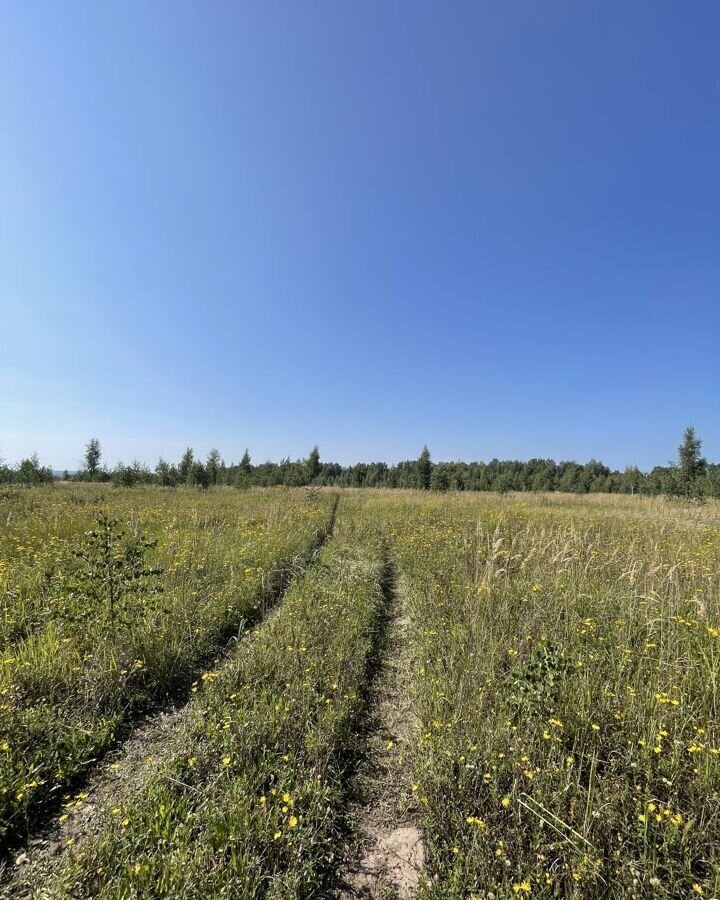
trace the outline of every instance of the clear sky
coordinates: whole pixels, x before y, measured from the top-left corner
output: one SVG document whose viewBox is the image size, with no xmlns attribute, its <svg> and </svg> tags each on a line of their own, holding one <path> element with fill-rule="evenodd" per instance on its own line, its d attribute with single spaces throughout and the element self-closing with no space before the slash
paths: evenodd
<svg viewBox="0 0 720 900">
<path fill-rule="evenodd" d="M 77 467 L 88 437 L 100 437 L 108 462 L 178 457 L 188 444 L 202 455 L 215 445 L 230 462 L 248 446 L 254 460 L 303 456 L 318 442 L 322 458 L 343 461 L 413 458 L 427 442 L 435 459 L 600 458 L 612 466 L 664 464 L 673 456 L 686 424 L 695 424 L 709 459 L 720 460 L 720 6 L 716 0 L 421 2 L 54 2 L 0 0 L 0 455 L 11 463 L 35 450 L 54 468 Z"/>
</svg>

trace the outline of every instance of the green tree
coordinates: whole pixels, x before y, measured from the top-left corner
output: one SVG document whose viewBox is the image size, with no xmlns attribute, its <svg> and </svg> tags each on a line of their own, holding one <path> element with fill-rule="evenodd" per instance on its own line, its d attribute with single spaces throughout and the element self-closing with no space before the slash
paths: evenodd
<svg viewBox="0 0 720 900">
<path fill-rule="evenodd" d="M 46 483 L 50 483 L 54 480 L 51 467 L 41 467 L 37 453 L 33 453 L 31 457 L 23 459 L 19 464 L 17 470 L 17 480 L 21 483 L 27 485 L 36 485 Z"/>
<path fill-rule="evenodd" d="M 74 573 L 74 585 L 89 603 L 87 615 L 93 615 L 92 602 L 105 605 L 111 626 L 115 626 L 118 603 L 126 596 L 162 592 L 162 587 L 155 581 L 164 570 L 146 565 L 145 558 L 148 551 L 156 546 L 156 541 L 147 539 L 140 534 L 127 534 L 119 525 L 118 520 L 100 512 L 95 528 L 85 533 L 82 544 L 75 552 L 77 567 Z"/>
<path fill-rule="evenodd" d="M 85 453 L 85 469 L 90 480 L 94 480 L 98 474 L 101 455 L 101 448 L 100 441 L 96 438 L 91 438 L 86 446 Z"/>
<path fill-rule="evenodd" d="M 218 480 L 218 473 L 220 462 L 220 454 L 217 449 L 213 448 L 210 452 L 207 459 L 206 466 L 207 480 L 209 485 L 216 485 Z"/>
<path fill-rule="evenodd" d="M 155 469 L 155 473 L 158 485 L 166 487 L 174 486 L 177 484 L 178 476 L 176 468 L 170 464 L 161 457 Z"/>
<path fill-rule="evenodd" d="M 431 476 L 430 487 L 433 491 L 439 491 L 444 492 L 450 490 L 450 484 L 449 465 L 446 463 L 439 463 L 433 467 Z"/>
<path fill-rule="evenodd" d="M 191 485 L 193 484 L 194 456 L 192 448 L 188 447 L 182 457 L 178 468 L 179 480 L 181 484 Z"/>
<path fill-rule="evenodd" d="M 321 472 L 320 456 L 318 447 L 316 444 L 312 449 L 306 462 L 307 475 L 309 482 L 315 481 Z"/>
<path fill-rule="evenodd" d="M 236 479 L 236 485 L 241 488 L 245 488 L 249 487 L 252 474 L 252 468 L 250 455 L 247 447 L 237 468 Z"/>
<path fill-rule="evenodd" d="M 688 498 L 702 496 L 702 486 L 701 481 L 707 470 L 707 463 L 701 454 L 702 441 L 698 438 L 693 427 L 689 426 L 685 429 L 682 445 L 678 448 L 678 463 L 676 469 L 675 492 Z"/>
<path fill-rule="evenodd" d="M 432 467 L 431 457 L 428 447 L 425 445 L 422 450 L 416 466 L 417 476 L 417 487 L 422 490 L 429 490 L 431 485 Z"/>
<path fill-rule="evenodd" d="M 204 489 L 207 489 L 209 485 L 209 478 L 207 468 L 198 460 L 193 463 L 190 484 L 197 485 Z"/>
</svg>

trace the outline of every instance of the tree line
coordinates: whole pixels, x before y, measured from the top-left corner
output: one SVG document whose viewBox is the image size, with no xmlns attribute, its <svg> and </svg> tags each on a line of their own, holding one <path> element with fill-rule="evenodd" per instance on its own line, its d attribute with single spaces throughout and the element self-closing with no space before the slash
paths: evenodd
<svg viewBox="0 0 720 900">
<path fill-rule="evenodd" d="M 524 461 L 494 459 L 488 462 L 433 462 L 428 448 L 424 447 L 418 458 L 389 465 L 383 462 L 359 463 L 348 466 L 321 461 L 318 446 L 314 447 L 306 459 L 253 464 L 247 449 L 238 463 L 226 463 L 217 449 L 212 449 L 205 460 L 197 458 L 192 448 L 188 448 L 176 464 L 160 458 L 153 471 L 139 460 L 129 464 L 119 463 L 111 470 L 102 465 L 102 449 L 98 439 L 92 438 L 85 447 L 84 466 L 79 472 L 61 476 L 65 480 L 107 482 L 117 486 L 156 485 L 169 488 L 183 486 L 206 488 L 213 486 L 233 486 L 242 489 L 283 485 L 293 487 L 310 486 L 408 488 L 438 491 L 457 491 L 607 493 L 665 495 L 696 499 L 720 497 L 720 464 L 710 463 L 701 455 L 702 445 L 693 428 L 687 427 L 675 462 L 644 472 L 632 465 L 623 471 L 613 470 L 595 459 L 585 463 L 536 458 Z M 11 468 L 0 461 L 0 483 L 39 484 L 53 482 L 52 469 L 40 465 L 36 454 Z"/>
</svg>

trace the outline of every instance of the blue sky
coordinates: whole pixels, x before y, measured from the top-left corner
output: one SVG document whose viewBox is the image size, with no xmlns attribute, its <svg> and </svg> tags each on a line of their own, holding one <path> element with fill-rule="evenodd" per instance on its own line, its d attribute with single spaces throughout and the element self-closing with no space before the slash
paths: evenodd
<svg viewBox="0 0 720 900">
<path fill-rule="evenodd" d="M 187 444 L 203 455 L 214 445 L 231 461 L 249 446 L 253 460 L 303 456 L 318 442 L 322 458 L 349 461 L 414 457 L 427 442 L 435 459 L 600 458 L 612 466 L 664 464 L 674 454 L 686 423 L 695 424 L 709 458 L 720 459 L 720 53 L 720 5 L 714 0 L 691 2 L 383 2 L 35 3 L 0 3 L 0 455 L 11 462 L 35 450 L 56 468 L 77 466 L 88 437 L 100 437 L 108 460 L 177 458 Z"/>
</svg>

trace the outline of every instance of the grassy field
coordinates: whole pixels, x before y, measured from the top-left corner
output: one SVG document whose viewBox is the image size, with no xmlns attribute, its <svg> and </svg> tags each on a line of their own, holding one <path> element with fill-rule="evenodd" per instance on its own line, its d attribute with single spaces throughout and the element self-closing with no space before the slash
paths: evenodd
<svg viewBox="0 0 720 900">
<path fill-rule="evenodd" d="M 71 489 L 5 492 L 0 500 L 0 519 L 3 523 L 0 587 L 4 598 L 2 617 L 3 654 L 0 682 L 0 837 L 31 821 L 37 808 L 76 776 L 113 741 L 134 716 L 189 684 L 198 665 L 214 655 L 241 626 L 256 619 L 273 599 L 292 569 L 317 543 L 330 517 L 331 498 L 309 507 L 300 495 L 171 494 L 155 491 L 124 493 Z"/>
<path fill-rule="evenodd" d="M 22 843 L 8 858 L 3 887 L 8 897 L 268 897 L 344 897 L 353 860 L 383 843 L 361 823 L 384 821 L 385 833 L 412 825 L 422 837 L 424 866 L 413 882 L 396 883 L 386 872 L 365 897 L 718 897 L 720 891 L 720 504 L 691 505 L 633 497 L 344 491 L 338 492 L 110 490 L 89 486 L 5 492 L 0 499 L 0 590 L 3 596 L 0 732 L 0 829 Z M 116 785 L 100 799 L 97 761 L 112 747 L 119 758 L 141 712 L 172 702 L 183 711 L 130 786 Z M 375 815 L 362 816 L 357 779 L 370 746 L 379 746 L 392 782 L 369 794 Z M 387 646 L 408 666 L 391 704 L 413 710 L 404 720 L 382 717 Z M 94 802 L 93 828 L 83 825 L 81 810 Z M 402 613 L 390 645 L 383 636 Z"/>
</svg>

